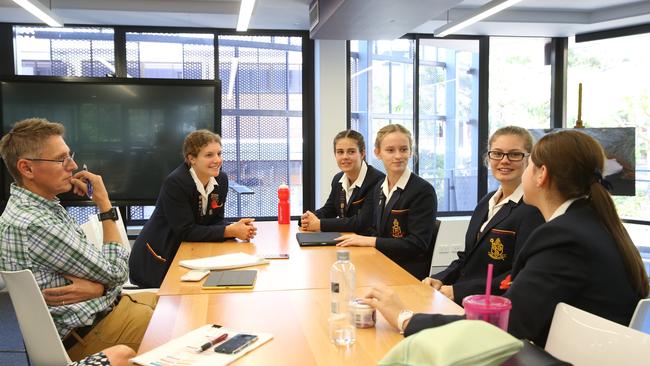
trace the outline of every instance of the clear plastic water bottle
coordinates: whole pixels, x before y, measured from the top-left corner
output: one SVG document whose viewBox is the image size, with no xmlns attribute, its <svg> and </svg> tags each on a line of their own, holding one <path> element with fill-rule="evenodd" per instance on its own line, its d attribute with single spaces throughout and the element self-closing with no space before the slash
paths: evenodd
<svg viewBox="0 0 650 366">
<path fill-rule="evenodd" d="M 354 326 L 351 311 L 351 302 L 355 300 L 355 287 L 356 273 L 354 265 L 349 260 L 349 251 L 345 250 L 337 251 L 337 260 L 332 266 L 330 271 L 331 293 L 331 308 L 329 322 L 329 333 L 331 341 L 336 345 L 345 346 L 353 344 L 356 338 L 356 330 Z"/>
</svg>

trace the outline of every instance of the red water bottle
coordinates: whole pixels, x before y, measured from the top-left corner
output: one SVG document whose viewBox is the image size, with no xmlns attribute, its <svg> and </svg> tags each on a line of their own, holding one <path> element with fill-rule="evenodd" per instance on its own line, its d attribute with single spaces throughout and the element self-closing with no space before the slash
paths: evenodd
<svg viewBox="0 0 650 366">
<path fill-rule="evenodd" d="M 281 184 L 278 189 L 278 200 L 279 198 L 278 207 L 278 224 L 290 224 L 290 204 L 289 200 L 290 194 L 289 187 L 285 184 Z"/>
</svg>

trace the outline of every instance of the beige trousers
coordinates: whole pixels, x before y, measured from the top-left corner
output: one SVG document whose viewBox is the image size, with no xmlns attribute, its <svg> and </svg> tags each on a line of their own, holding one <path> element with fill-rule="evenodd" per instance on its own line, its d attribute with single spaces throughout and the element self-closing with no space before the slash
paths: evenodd
<svg viewBox="0 0 650 366">
<path fill-rule="evenodd" d="M 73 361 L 77 361 L 85 357 L 98 352 L 113 345 L 122 344 L 130 347 L 137 351 L 139 347 L 152 315 L 157 302 L 157 294 L 150 292 L 142 292 L 122 296 L 117 306 L 87 334 L 71 348 L 67 351 L 69 356 Z M 74 335 L 70 334 L 69 337 Z"/>
</svg>

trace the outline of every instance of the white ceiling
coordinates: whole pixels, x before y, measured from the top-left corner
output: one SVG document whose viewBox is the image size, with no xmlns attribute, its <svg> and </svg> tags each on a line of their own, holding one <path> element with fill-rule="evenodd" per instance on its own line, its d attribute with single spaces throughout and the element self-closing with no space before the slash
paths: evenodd
<svg viewBox="0 0 650 366">
<path fill-rule="evenodd" d="M 558 36 L 569 36 L 579 33 L 650 23 L 650 1 L 626 0 L 523 0 L 514 7 L 466 29 L 461 33 L 476 35 Z M 41 0 L 68 24 L 168 26 L 189 27 L 235 28 L 239 6 L 239 0 Z M 310 0 L 258 0 L 251 22 L 250 29 L 292 29 L 305 30 L 309 29 L 308 9 Z M 411 32 L 428 33 L 449 21 L 460 18 L 489 0 L 464 0 L 454 7 L 439 14 L 423 24 L 415 25 Z M 38 23 L 37 19 L 9 0 L 0 0 L 0 22 L 15 22 Z M 396 0 L 406 5 L 412 0 Z M 366 0 L 339 0 L 344 1 L 370 1 Z M 320 0 L 324 2 L 337 0 Z"/>
</svg>

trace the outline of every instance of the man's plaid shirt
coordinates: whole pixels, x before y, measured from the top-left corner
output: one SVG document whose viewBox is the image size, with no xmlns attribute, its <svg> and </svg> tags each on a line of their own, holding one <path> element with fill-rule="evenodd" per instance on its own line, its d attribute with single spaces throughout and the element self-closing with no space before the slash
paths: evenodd
<svg viewBox="0 0 650 366">
<path fill-rule="evenodd" d="M 0 270 L 15 270 L 30 269 L 41 289 L 64 286 L 71 283 L 62 276 L 68 274 L 103 284 L 107 288 L 104 296 L 79 303 L 49 308 L 55 324 L 61 337 L 65 336 L 72 329 L 92 324 L 96 314 L 111 306 L 121 290 L 121 286 L 128 278 L 128 252 L 117 243 L 103 244 L 101 251 L 88 240 L 80 227 L 59 203 L 58 199 L 49 200 L 12 183 L 10 197 L 4 212 L 0 218 Z"/>
</svg>

